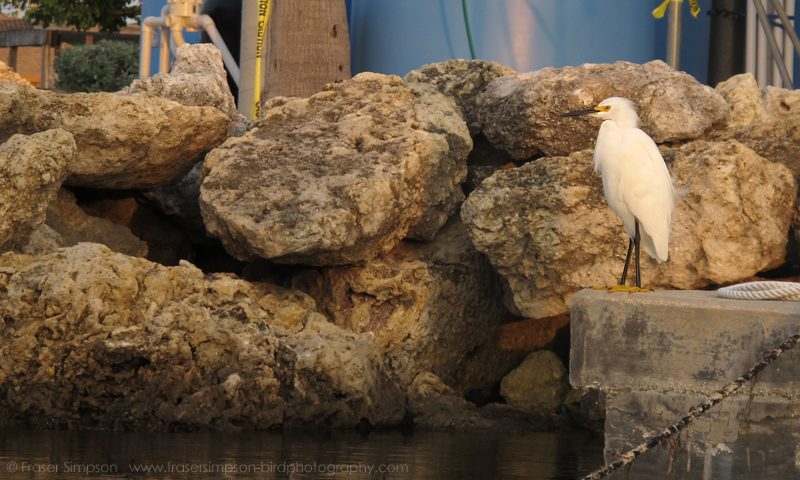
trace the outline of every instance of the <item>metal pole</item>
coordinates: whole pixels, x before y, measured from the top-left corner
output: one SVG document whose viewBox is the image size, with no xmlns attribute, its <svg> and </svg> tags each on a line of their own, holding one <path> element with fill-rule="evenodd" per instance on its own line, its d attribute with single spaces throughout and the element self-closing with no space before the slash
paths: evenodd
<svg viewBox="0 0 800 480">
<path fill-rule="evenodd" d="M 791 21 L 789 25 L 787 25 L 785 29 L 783 50 L 784 54 L 784 61 L 791 78 L 794 83 L 794 55 L 796 51 L 800 56 L 800 51 L 797 51 L 793 46 L 792 34 L 796 34 L 794 21 Z M 795 0 L 784 0 L 784 9 L 787 17 L 793 17 L 795 14 Z M 783 87 L 788 89 L 792 89 L 794 88 L 793 84 Z"/>
<path fill-rule="evenodd" d="M 139 74 L 139 79 L 147 79 L 150 75 L 150 68 L 152 40 L 152 34 L 153 30 L 147 23 L 146 19 L 141 23 L 140 44 L 140 51 Z"/>
<path fill-rule="evenodd" d="M 795 51 L 800 55 L 800 39 L 794 29 L 791 21 L 788 17 L 786 12 L 777 0 L 771 0 L 773 6 L 781 20 L 782 25 L 784 26 L 784 30 L 789 36 L 794 46 Z"/>
<path fill-rule="evenodd" d="M 733 76 L 744 72 L 745 48 L 744 42 L 746 35 L 744 19 L 736 17 L 745 12 L 747 0 L 713 0 L 711 5 L 716 14 L 711 16 L 710 35 L 708 58 L 708 85 L 715 85 Z"/>
<path fill-rule="evenodd" d="M 758 0 L 753 0 L 758 13 L 758 18 L 765 34 L 774 60 L 778 67 L 784 85 L 792 85 L 792 82 L 782 58 L 781 53 L 773 34 L 772 36 L 771 28 L 764 5 Z"/>
<path fill-rule="evenodd" d="M 667 63 L 675 70 L 679 70 L 680 66 L 681 33 L 682 19 L 682 2 L 671 2 L 669 6 L 667 49 Z"/>
<path fill-rule="evenodd" d="M 769 65 L 768 61 L 769 53 L 769 48 L 766 34 L 763 28 L 757 25 L 757 53 L 756 57 L 757 61 L 757 70 L 756 77 L 760 88 L 766 88 L 768 81 L 768 69 Z M 756 12 L 755 17 L 756 23 L 759 23 L 758 10 L 753 3 Z M 769 0 L 758 0 L 765 8 Z"/>
<path fill-rule="evenodd" d="M 745 68 L 746 72 L 756 75 L 756 38 L 758 29 L 755 10 L 752 2 L 747 2 L 746 32 L 746 55 Z"/>
<path fill-rule="evenodd" d="M 770 74 L 770 83 L 775 87 L 782 88 L 782 83 L 779 68 L 776 61 L 771 61 L 772 68 Z M 783 59 L 784 53 L 782 48 L 784 43 L 784 33 L 780 27 L 776 25 L 773 25 L 772 30 L 772 34 L 780 50 L 780 58 Z M 775 13 L 774 8 L 768 4 L 767 13 L 771 15 Z"/>
</svg>

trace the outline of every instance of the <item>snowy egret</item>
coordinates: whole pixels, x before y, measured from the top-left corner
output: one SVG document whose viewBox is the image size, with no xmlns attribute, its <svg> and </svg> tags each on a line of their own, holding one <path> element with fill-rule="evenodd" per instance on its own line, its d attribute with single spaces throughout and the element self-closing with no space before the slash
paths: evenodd
<svg viewBox="0 0 800 480">
<path fill-rule="evenodd" d="M 612 97 L 604 100 L 592 109 L 580 110 L 562 114 L 562 117 L 590 115 L 604 120 L 599 131 L 593 158 L 594 171 L 602 177 L 605 196 L 609 206 L 620 218 L 630 238 L 625 264 L 619 285 L 610 288 L 611 292 L 618 291 L 637 292 L 650 290 L 641 288 L 640 261 L 640 247 L 659 263 L 668 260 L 669 227 L 674 206 L 672 179 L 654 140 L 638 128 L 639 119 L 634 102 L 624 98 Z M 635 249 L 635 287 L 626 288 L 626 280 L 631 254 Z"/>
</svg>

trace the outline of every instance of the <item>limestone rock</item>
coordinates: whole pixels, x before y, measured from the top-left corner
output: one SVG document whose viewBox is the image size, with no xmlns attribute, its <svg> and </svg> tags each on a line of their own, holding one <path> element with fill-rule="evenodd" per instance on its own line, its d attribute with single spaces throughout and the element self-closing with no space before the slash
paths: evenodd
<svg viewBox="0 0 800 480">
<path fill-rule="evenodd" d="M 730 127 L 737 127 L 763 123 L 769 120 L 769 116 L 762 97 L 761 92 L 754 77 L 751 73 L 746 73 L 734 76 L 716 86 L 716 91 L 720 93 L 730 105 L 731 111 L 731 118 Z"/>
<path fill-rule="evenodd" d="M 790 90 L 771 86 L 767 86 L 764 95 L 764 99 L 765 107 L 769 116 L 773 119 L 778 120 L 793 116 L 800 114 L 800 91 L 796 90 Z"/>
<path fill-rule="evenodd" d="M 460 108 L 472 136 L 478 135 L 483 128 L 478 117 L 477 107 L 476 103 L 478 95 L 483 92 L 491 81 L 498 77 L 517 74 L 514 70 L 504 67 L 498 63 L 481 60 L 452 59 L 444 62 L 428 64 L 419 69 L 409 72 L 404 78 L 405 83 L 427 83 L 432 85 L 445 95 L 453 99 Z"/>
<path fill-rule="evenodd" d="M 17 243 L 12 250 L 17 253 L 35 256 L 39 256 L 55 252 L 59 248 L 64 246 L 64 241 L 60 234 L 54 230 L 45 223 L 43 223 L 32 232 Z"/>
<path fill-rule="evenodd" d="M 735 140 L 751 148 L 761 156 L 773 162 L 780 163 L 790 169 L 795 176 L 800 175 L 800 137 L 800 115 L 794 115 L 781 119 L 759 124 L 726 129 L 708 134 L 708 140 L 719 141 Z"/>
<path fill-rule="evenodd" d="M 522 363 L 502 380 L 500 393 L 506 400 L 510 404 L 539 411 L 555 413 L 558 408 L 563 405 L 569 390 L 569 382 L 567 376 L 567 371 L 560 359 L 553 352 L 546 350 L 539 350 L 529 354 Z"/>
<path fill-rule="evenodd" d="M 304 294 L 265 284 L 252 284 L 226 275 L 206 275 L 189 263 L 170 268 L 114 252 L 101 245 L 83 243 L 40 258 L 10 253 L 0 256 L 0 318 L 6 319 L 0 334 L 4 360 L 0 364 L 0 384 L 6 393 L 0 408 L 0 424 L 79 428 L 83 427 L 146 430 L 265 428 L 300 426 L 350 427 L 367 422 L 372 425 L 397 425 L 404 415 L 404 394 L 385 374 L 379 352 L 361 336 L 336 328 L 314 311 L 314 301 Z"/>
<path fill-rule="evenodd" d="M 277 97 L 265 103 L 260 124 L 241 138 L 232 138 L 206 156 L 200 200 L 201 211 L 209 232 L 221 239 L 228 253 L 242 260 L 268 258 L 280 263 L 300 263 L 312 265 L 332 265 L 363 262 L 391 249 L 405 237 L 430 240 L 464 199 L 460 186 L 466 176 L 466 158 L 472 144 L 469 132 L 451 100 L 426 85 L 414 84 L 405 86 L 399 77 L 365 73 L 346 81 L 328 85 L 324 91 L 305 99 Z"/>
<path fill-rule="evenodd" d="M 613 64 L 585 64 L 578 67 L 548 68 L 530 73 L 500 77 L 494 80 L 478 98 L 479 117 L 484 129 L 484 133 L 493 145 L 506 151 L 517 159 L 529 158 L 540 153 L 545 156 L 558 156 L 593 147 L 600 122 L 592 118 L 559 118 L 560 114 L 575 110 L 591 108 L 607 97 L 618 96 L 627 98 L 638 104 L 643 128 L 657 143 L 681 141 L 698 137 L 712 127 L 728 124 L 731 112 L 724 98 L 710 87 L 701 84 L 688 74 L 674 71 L 662 61 L 655 61 L 642 65 L 619 61 Z"/>
<path fill-rule="evenodd" d="M 169 184 L 178 180 L 189 171 L 199 155 L 219 145 L 228 135 L 230 120 L 215 107 L 187 107 L 171 101 L 138 94 L 126 96 L 109 93 L 80 93 L 62 95 L 9 82 L 0 82 L 0 143 L 15 133 L 29 134 L 62 127 L 74 136 L 78 151 L 70 166 L 71 174 L 66 184 L 101 188 L 146 188 Z"/>
<path fill-rule="evenodd" d="M 501 349 L 499 340 L 501 324 L 506 314 L 503 304 L 503 293 L 496 276 L 486 258 L 477 252 L 471 244 L 464 224 L 456 217 L 443 228 L 431 243 L 402 242 L 390 252 L 361 266 L 344 266 L 304 272 L 295 277 L 293 285 L 314 297 L 320 311 L 339 327 L 360 333 L 371 332 L 378 348 L 384 354 L 387 367 L 401 386 L 406 387 L 422 372 L 431 372 L 463 394 L 470 390 L 488 389 L 503 377 L 521 357 L 519 352 Z"/>
<path fill-rule="evenodd" d="M 47 209 L 46 225 L 58 233 L 61 239 L 61 246 L 73 246 L 82 242 L 97 243 L 105 245 L 114 251 L 132 256 L 141 257 L 147 256 L 148 250 L 147 244 L 138 238 L 128 229 L 104 219 L 88 215 L 76 204 L 75 196 L 67 190 L 62 188 Z"/>
<path fill-rule="evenodd" d="M 239 136 L 244 133 L 246 119 L 237 110 L 236 103 L 228 85 L 226 73 L 220 51 L 212 44 L 185 44 L 177 48 L 170 73 L 161 73 L 144 80 L 134 80 L 126 94 L 142 93 L 152 96 L 171 100 L 186 106 L 213 106 L 223 112 L 231 121 L 232 128 Z"/>
<path fill-rule="evenodd" d="M 430 372 L 423 372 L 415 377 L 408 390 L 408 415 L 412 420 L 415 428 L 428 429 L 488 429 L 493 426 L 489 420 L 481 416 L 477 407 L 466 400 L 455 391 L 442 382 L 440 378 Z"/>
<path fill-rule="evenodd" d="M 31 233 L 40 225 L 45 222 L 48 205 L 55 197 L 63 181 L 69 174 L 68 166 L 74 159 L 76 150 L 75 141 L 69 133 L 60 129 L 56 129 L 28 136 L 20 135 L 13 136 L 0 146 L 0 252 L 5 252 Z"/>
<path fill-rule="evenodd" d="M 413 424 L 415 429 L 468 431 L 472 430 L 501 432 L 516 431 L 544 431 L 551 430 L 564 422 L 557 416 L 522 410 L 510 405 L 489 404 L 481 408 L 467 401 L 455 391 L 446 385 L 435 375 L 425 371 L 415 378 L 408 390 L 407 409 L 407 417 Z"/>
<path fill-rule="evenodd" d="M 532 318 L 543 318 L 567 312 L 571 295 L 580 289 L 597 285 L 612 285 L 618 282 L 629 240 L 618 218 L 608 207 L 603 194 L 601 179 L 593 175 L 590 149 L 565 157 L 543 158 L 517 169 L 497 172 L 472 193 L 462 208 L 462 215 L 477 249 L 485 253 L 504 279 L 507 307 L 517 314 Z M 693 142 L 680 148 L 662 148 L 676 187 L 676 208 L 672 220 L 668 261 L 660 265 L 644 253 L 641 264 L 644 285 L 653 288 L 695 289 L 706 285 L 734 282 L 783 263 L 797 185 L 793 176 L 784 165 L 769 162 L 744 145 L 732 140 L 724 142 Z"/>
</svg>

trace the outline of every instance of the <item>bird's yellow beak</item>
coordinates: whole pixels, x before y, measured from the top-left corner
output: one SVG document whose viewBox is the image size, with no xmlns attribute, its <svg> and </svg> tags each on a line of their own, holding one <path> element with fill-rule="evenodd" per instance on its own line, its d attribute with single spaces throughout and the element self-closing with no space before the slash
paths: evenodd
<svg viewBox="0 0 800 480">
<path fill-rule="evenodd" d="M 570 117 L 586 115 L 594 114 L 608 110 L 608 108 L 598 106 L 590 109 L 579 110 L 566 113 L 560 115 L 560 117 Z"/>
</svg>

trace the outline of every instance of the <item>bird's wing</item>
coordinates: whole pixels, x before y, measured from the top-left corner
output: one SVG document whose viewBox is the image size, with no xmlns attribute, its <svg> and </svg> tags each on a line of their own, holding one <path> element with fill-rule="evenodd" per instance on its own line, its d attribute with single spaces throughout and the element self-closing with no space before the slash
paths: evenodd
<svg viewBox="0 0 800 480">
<path fill-rule="evenodd" d="M 621 199 L 640 223 L 642 230 L 642 245 L 649 254 L 659 261 L 665 261 L 668 257 L 669 224 L 674 206 L 672 181 L 665 163 L 655 143 L 649 136 L 639 129 L 632 129 L 624 132 L 621 139 L 620 157 L 620 187 L 617 191 Z"/>
</svg>

